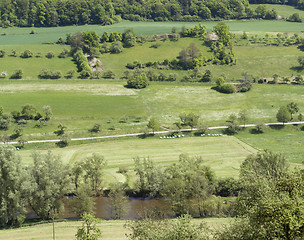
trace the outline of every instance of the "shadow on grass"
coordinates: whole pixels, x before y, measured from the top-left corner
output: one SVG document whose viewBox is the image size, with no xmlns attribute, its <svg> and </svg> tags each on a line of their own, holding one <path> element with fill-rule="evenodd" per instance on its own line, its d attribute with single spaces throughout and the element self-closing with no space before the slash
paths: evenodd
<svg viewBox="0 0 304 240">
<path fill-rule="evenodd" d="M 259 131 L 256 129 L 250 129 L 250 133 L 253 134 L 262 134 L 263 132 L 264 131 Z"/>
<path fill-rule="evenodd" d="M 280 130 L 284 129 L 285 125 L 270 125 L 269 127 L 274 130 Z"/>
<path fill-rule="evenodd" d="M 303 71 L 303 68 L 300 66 L 292 66 L 294 67 L 290 67 L 290 71 L 291 70 L 298 72 L 298 73 Z"/>
<path fill-rule="evenodd" d="M 68 142 L 64 141 L 60 141 L 56 143 L 56 146 L 62 148 L 66 147 L 67 145 L 68 147 Z"/>
<path fill-rule="evenodd" d="M 55 135 L 59 136 L 64 134 L 64 131 L 60 130 L 57 130 L 53 132 L 55 133 L 53 134 L 57 134 Z"/>
</svg>

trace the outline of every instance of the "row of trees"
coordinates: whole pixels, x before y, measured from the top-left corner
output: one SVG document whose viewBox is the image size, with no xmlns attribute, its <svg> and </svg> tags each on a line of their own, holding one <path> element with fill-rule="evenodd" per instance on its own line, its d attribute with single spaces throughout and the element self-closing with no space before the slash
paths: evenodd
<svg viewBox="0 0 304 240">
<path fill-rule="evenodd" d="M 105 25 L 114 23 L 124 19 L 135 21 L 143 21 L 147 20 L 162 21 L 200 21 L 203 19 L 236 19 L 258 17 L 262 17 L 258 13 L 252 11 L 247 0 L 222 0 L 218 1 L 212 0 L 200 1 L 196 0 L 188 1 L 169 0 L 162 2 L 157 2 L 150 0 L 144 2 L 123 0 L 124 1 L 112 0 L 53 0 L 49 1 L 45 0 L 5 0 L 0 3 L 0 16 L 2 27 L 19 26 L 35 26 L 39 27 L 46 26 L 54 26 L 92 24 L 100 24 Z M 274 18 L 272 13 L 270 18 Z"/>
<path fill-rule="evenodd" d="M 235 240 L 242 239 L 246 240 L 259 239 L 303 239 L 304 235 L 303 209 L 304 205 L 304 197 L 303 193 L 304 187 L 304 172 L 301 170 L 290 170 L 284 156 L 267 151 L 264 151 L 254 155 L 249 156 L 241 165 L 240 170 L 240 189 L 236 204 L 236 217 L 234 222 L 218 230 L 214 231 L 210 230 L 204 225 L 194 225 L 189 221 L 189 216 L 185 215 L 173 222 L 169 222 L 159 216 L 148 216 L 142 220 L 133 221 L 127 225 L 132 231 L 128 239 L 198 239 Z"/>
</svg>

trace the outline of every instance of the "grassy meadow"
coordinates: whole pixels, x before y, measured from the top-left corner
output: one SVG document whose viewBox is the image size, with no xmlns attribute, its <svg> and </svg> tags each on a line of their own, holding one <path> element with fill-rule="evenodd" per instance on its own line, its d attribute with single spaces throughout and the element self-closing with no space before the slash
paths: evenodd
<svg viewBox="0 0 304 240">
<path fill-rule="evenodd" d="M 142 132 L 151 116 L 157 118 L 161 124 L 171 129 L 176 129 L 174 123 L 178 120 L 181 113 L 195 112 L 200 115 L 201 121 L 209 126 L 225 125 L 227 117 L 232 113 L 238 114 L 241 109 L 248 109 L 251 123 L 262 122 L 275 122 L 277 112 L 280 107 L 293 101 L 298 103 L 301 113 L 304 108 L 303 92 L 304 87 L 296 85 L 281 85 L 255 84 L 250 92 L 244 93 L 239 93 L 228 95 L 217 92 L 211 89 L 211 85 L 201 84 L 177 84 L 153 82 L 148 88 L 139 90 L 128 89 L 123 87 L 123 82 L 91 80 L 74 80 L 64 81 L 58 80 L 40 81 L 8 80 L 0 83 L 0 101 L 6 114 L 16 110 L 21 110 L 21 106 L 32 103 L 41 113 L 43 105 L 51 105 L 53 113 L 53 118 L 40 128 L 35 127 L 36 122 L 30 121 L 22 127 L 24 135 L 28 140 L 35 139 L 55 139 L 59 137 L 53 132 L 57 130 L 57 124 L 61 123 L 67 127 L 67 131 L 71 137 L 80 137 L 102 135 L 112 135 L 126 133 Z M 100 133 L 93 133 L 89 131 L 95 123 L 101 124 Z M 11 134 L 18 125 L 11 122 L 10 130 L 6 131 L 1 130 L 0 134 Z"/>
<path fill-rule="evenodd" d="M 125 175 L 118 173 L 119 167 L 125 167 L 129 170 L 128 175 L 132 181 L 134 174 L 132 170 L 134 166 L 134 158 L 138 157 L 143 158 L 148 158 L 155 162 L 158 166 L 166 166 L 178 161 L 180 154 L 187 154 L 190 156 L 200 156 L 204 159 L 204 164 L 211 167 L 215 172 L 216 176 L 221 177 L 237 177 L 240 164 L 249 154 L 257 153 L 255 149 L 234 137 L 223 136 L 221 137 L 188 137 L 173 139 L 159 139 L 159 137 L 142 139 L 137 138 L 129 139 L 120 139 L 95 143 L 78 145 L 74 146 L 69 146 L 65 148 L 55 148 L 51 149 L 54 154 L 60 155 L 65 163 L 71 164 L 92 155 L 92 153 L 97 153 L 103 156 L 107 161 L 105 181 L 109 183 L 116 181 L 126 182 Z M 32 161 L 31 155 L 33 151 L 24 149 L 18 152 L 21 157 L 24 164 L 30 164 Z M 50 149 L 41 149 L 37 152 L 45 153 Z"/>
<path fill-rule="evenodd" d="M 261 4 L 264 5 L 270 10 L 273 9 L 277 10 L 278 13 L 281 17 L 286 19 L 287 18 L 293 14 L 296 13 L 298 13 L 301 19 L 302 18 L 303 20 L 304 16 L 304 11 L 302 10 L 300 10 L 292 6 L 283 5 L 279 4 Z M 256 9 L 259 4 L 250 4 L 250 7 L 254 10 Z"/>
</svg>

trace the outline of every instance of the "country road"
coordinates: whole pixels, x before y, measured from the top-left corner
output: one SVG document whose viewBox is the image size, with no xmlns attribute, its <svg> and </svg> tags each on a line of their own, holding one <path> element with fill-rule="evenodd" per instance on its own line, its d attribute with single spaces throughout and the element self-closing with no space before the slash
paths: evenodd
<svg viewBox="0 0 304 240">
<path fill-rule="evenodd" d="M 90 140 L 99 139 L 116 138 L 134 136 L 139 136 L 144 134 L 142 133 L 135 133 L 131 134 L 124 134 L 118 135 L 100 136 L 95 137 L 77 138 L 71 138 L 71 141 L 77 141 Z M 191 129 L 187 129 L 173 130 L 160 131 L 156 131 L 153 133 L 158 134 L 165 134 L 170 132 L 179 131 L 184 132 L 188 132 L 198 130 L 195 128 Z M 62 141 L 59 139 L 54 139 L 50 140 L 32 140 L 25 142 L 28 143 L 42 143 L 57 142 Z M 224 129 L 229 127 L 227 126 L 217 126 L 213 127 L 209 127 L 207 128 L 211 130 L 220 129 Z M 304 120 L 300 122 L 289 122 L 284 124 L 284 125 L 288 125 L 300 124 L 304 124 Z M 284 123 L 280 123 L 276 122 L 277 123 L 265 123 L 265 125 L 270 126 L 279 125 L 283 125 L 283 124 Z M 257 125 L 255 124 L 248 124 L 244 125 L 240 125 L 240 127 L 253 127 Z M 18 140 L 13 142 L 5 142 L 0 143 L 1 144 L 18 144 Z M 149 133 L 152 134 L 152 132 Z"/>
</svg>

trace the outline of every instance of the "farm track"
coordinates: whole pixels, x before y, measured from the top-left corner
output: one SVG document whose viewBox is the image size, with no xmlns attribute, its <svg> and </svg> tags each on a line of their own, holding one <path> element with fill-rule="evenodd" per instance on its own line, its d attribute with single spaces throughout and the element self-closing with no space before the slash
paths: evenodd
<svg viewBox="0 0 304 240">
<path fill-rule="evenodd" d="M 98 136 L 94 137 L 78 138 L 71 138 L 71 141 L 78 141 L 91 140 L 98 139 L 119 138 L 124 137 L 137 136 L 144 135 L 144 133 L 135 133 L 131 134 L 122 134 L 118 135 Z M 172 132 L 180 131 L 181 132 L 189 132 L 194 131 L 199 129 L 196 128 L 192 128 L 194 129 L 187 129 L 173 130 L 159 131 L 155 131 L 154 134 L 164 134 Z M 278 122 L 274 123 L 265 123 L 266 126 L 274 126 L 287 125 L 291 125 L 304 124 L 304 120 L 299 122 L 295 122 L 281 123 Z M 34 140 L 28 141 L 25 143 L 43 143 L 58 142 L 62 141 L 59 139 L 53 139 L 49 140 Z M 208 127 L 209 130 L 224 129 L 228 128 L 228 126 L 217 126 L 213 127 Z M 257 125 L 255 124 L 247 124 L 243 125 L 240 125 L 240 127 L 254 127 Z M 0 144 L 18 144 L 18 141 L 14 141 L 12 142 L 1 142 Z M 148 133 L 153 134 L 153 131 Z"/>
</svg>

